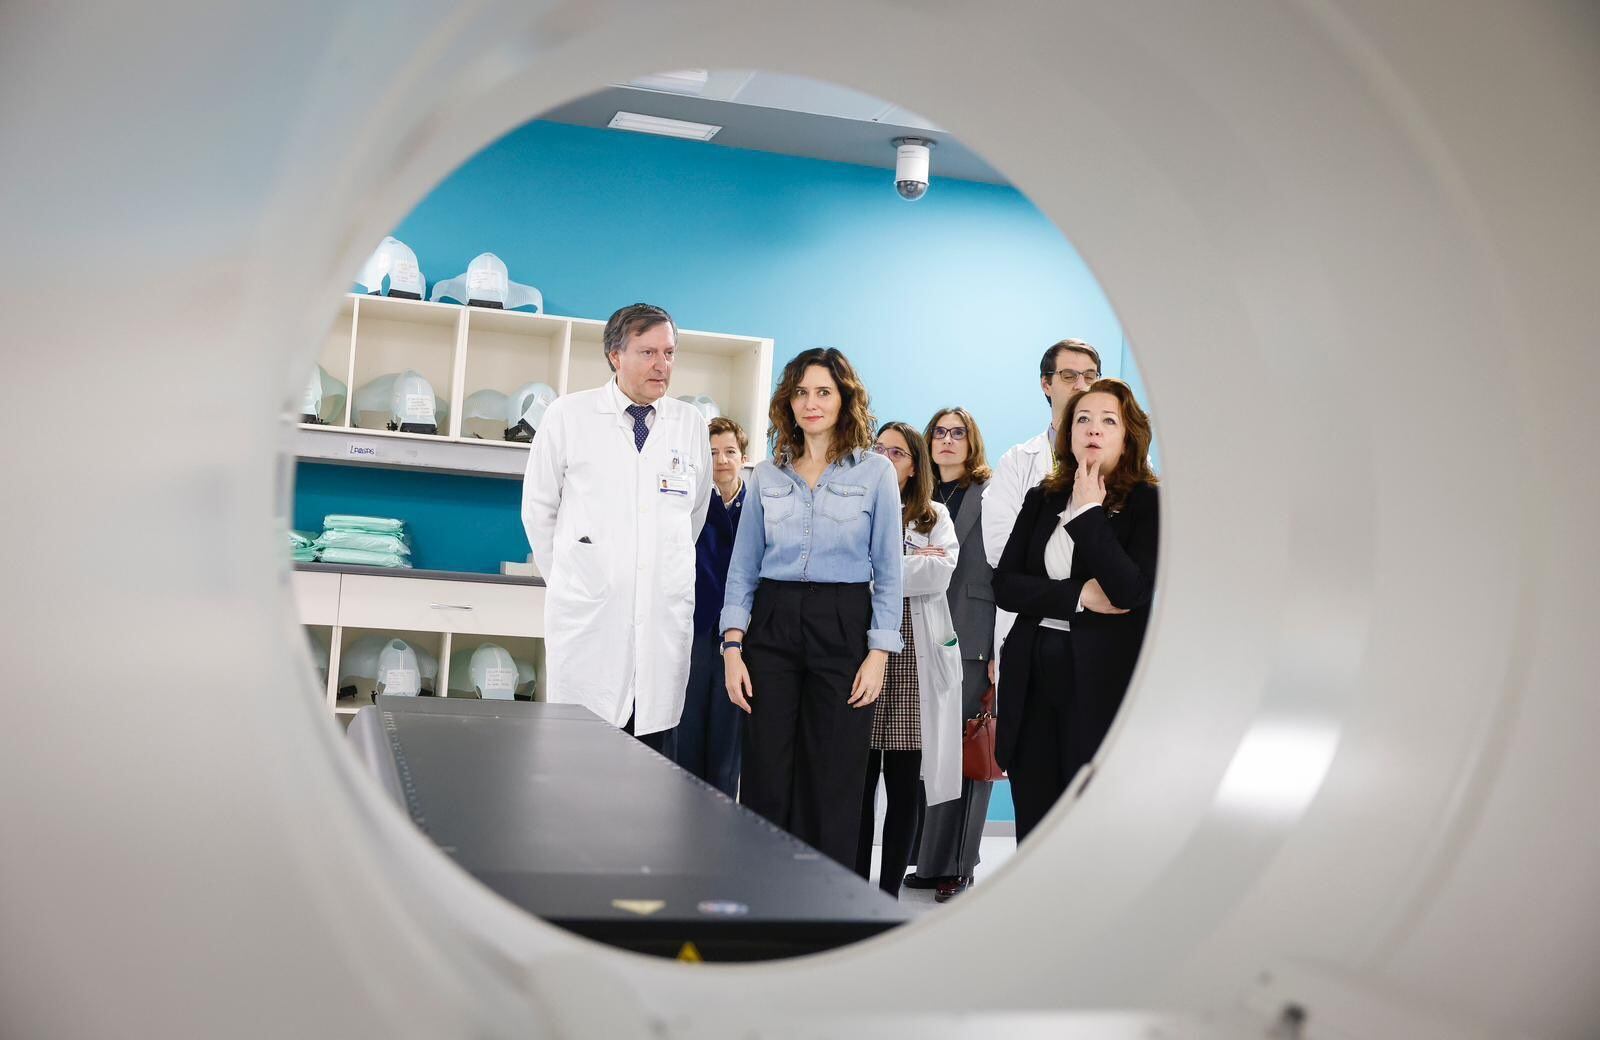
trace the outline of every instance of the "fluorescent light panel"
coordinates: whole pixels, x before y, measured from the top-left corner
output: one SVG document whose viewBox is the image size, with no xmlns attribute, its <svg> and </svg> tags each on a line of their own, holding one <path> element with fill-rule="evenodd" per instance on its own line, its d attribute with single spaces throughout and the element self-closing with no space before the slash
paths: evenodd
<svg viewBox="0 0 1600 1040">
<path fill-rule="evenodd" d="M 607 125 L 612 128 L 708 142 L 721 130 L 721 126 L 673 119 L 623 111 L 618 111 Z"/>
<path fill-rule="evenodd" d="M 628 85 L 644 89 L 698 96 L 704 92 L 709 79 L 709 71 L 705 69 L 689 69 L 658 73 L 637 78 L 629 81 Z"/>
</svg>

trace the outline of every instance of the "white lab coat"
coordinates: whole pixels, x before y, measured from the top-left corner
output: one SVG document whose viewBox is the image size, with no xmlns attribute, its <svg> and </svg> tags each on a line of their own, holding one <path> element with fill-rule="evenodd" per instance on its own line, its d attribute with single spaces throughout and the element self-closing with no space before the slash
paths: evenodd
<svg viewBox="0 0 1600 1040">
<path fill-rule="evenodd" d="M 1027 492 L 1040 483 L 1055 468 L 1053 447 L 1048 430 L 1007 450 L 996 465 L 983 497 L 982 528 L 984 551 L 991 568 L 997 567 Z M 998 666 L 1004 640 L 1015 620 L 1015 614 L 996 609 L 993 657 Z"/>
<path fill-rule="evenodd" d="M 928 535 L 906 527 L 905 539 L 914 546 L 938 546 L 946 551 L 944 557 L 906 555 L 903 560 L 903 588 L 910 605 L 912 632 L 915 645 L 922 746 L 921 772 L 927 804 L 933 805 L 960 797 L 962 782 L 961 738 L 963 666 L 946 594 L 957 563 L 959 547 L 953 522 L 943 504 L 932 504 L 938 519 Z"/>
<path fill-rule="evenodd" d="M 545 580 L 545 696 L 550 702 L 582 704 L 619 728 L 633 715 L 638 736 L 671 729 L 681 718 L 688 674 L 694 610 L 696 542 L 707 512 L 712 483 L 706 419 L 695 407 L 667 396 L 656 402 L 654 422 L 642 451 L 635 449 L 632 417 L 623 410 L 629 402 L 613 380 L 604 387 L 563 396 L 551 404 L 534 438 L 523 488 L 522 517 L 536 565 Z M 662 491 L 662 478 L 683 494 Z"/>
</svg>

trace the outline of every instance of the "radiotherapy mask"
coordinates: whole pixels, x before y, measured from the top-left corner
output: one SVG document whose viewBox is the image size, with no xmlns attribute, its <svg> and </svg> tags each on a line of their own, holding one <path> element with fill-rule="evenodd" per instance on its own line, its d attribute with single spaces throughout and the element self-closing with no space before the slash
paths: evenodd
<svg viewBox="0 0 1600 1040">
<path fill-rule="evenodd" d="M 435 283 L 430 298 L 433 302 L 448 298 L 460 303 L 512 310 L 531 306 L 536 313 L 544 311 L 542 293 L 534 287 L 511 281 L 505 264 L 497 255 L 485 252 L 475 257 L 462 275 Z"/>
</svg>

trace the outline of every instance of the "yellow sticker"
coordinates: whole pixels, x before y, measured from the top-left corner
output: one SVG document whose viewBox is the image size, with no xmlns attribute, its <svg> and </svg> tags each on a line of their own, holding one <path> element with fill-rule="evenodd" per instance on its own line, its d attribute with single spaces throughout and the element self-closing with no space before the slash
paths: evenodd
<svg viewBox="0 0 1600 1040">
<path fill-rule="evenodd" d="M 661 910 L 665 905 L 665 901 L 659 900 L 636 900 L 616 899 L 611 901 L 611 905 L 615 908 L 643 916 L 647 916 Z"/>
<path fill-rule="evenodd" d="M 692 942 L 685 942 L 681 948 L 676 958 L 679 962 L 690 963 L 702 963 L 703 959 L 694 943 Z"/>
</svg>

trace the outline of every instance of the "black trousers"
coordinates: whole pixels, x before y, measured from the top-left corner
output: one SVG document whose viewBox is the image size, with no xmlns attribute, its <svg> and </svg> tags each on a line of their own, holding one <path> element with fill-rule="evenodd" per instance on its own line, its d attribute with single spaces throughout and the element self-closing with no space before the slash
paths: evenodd
<svg viewBox="0 0 1600 1040">
<path fill-rule="evenodd" d="M 741 803 L 846 867 L 855 867 L 859 834 L 861 793 L 866 773 L 873 708 L 851 708 L 848 701 L 855 674 L 866 657 L 871 608 L 868 584 L 774 582 L 764 579 L 757 588 L 743 654 L 752 682 L 751 712 L 745 720 L 741 777 Z"/>
<path fill-rule="evenodd" d="M 871 749 L 863 793 L 859 844 L 855 868 L 860 877 L 870 878 L 875 818 L 875 798 L 881 771 L 886 788 L 887 810 L 884 826 L 879 885 L 884 892 L 898 898 L 909 861 L 918 818 L 921 760 L 921 750 L 885 750 Z"/>
<path fill-rule="evenodd" d="M 695 637 L 691 650 L 690 670 L 683 711 L 676 733 L 675 759 L 681 767 L 716 787 L 731 798 L 736 796 L 739 780 L 744 712 L 732 703 L 727 697 L 719 634 Z"/>
<path fill-rule="evenodd" d="M 1077 751 L 1071 728 L 1075 694 L 1071 634 L 1041 626 L 1035 636 L 1031 674 L 1021 711 L 1022 718 L 1016 747 L 1007 771 L 1016 812 L 1016 836 L 1019 844 L 1058 801 L 1084 760 Z"/>
<path fill-rule="evenodd" d="M 676 728 L 669 729 L 641 736 L 634 732 L 636 716 L 631 713 L 629 718 L 623 727 L 624 731 L 643 744 L 668 758 L 674 758 L 674 747 Z"/>
</svg>

